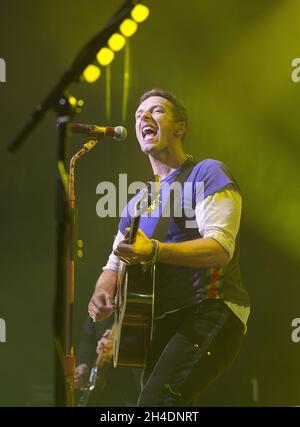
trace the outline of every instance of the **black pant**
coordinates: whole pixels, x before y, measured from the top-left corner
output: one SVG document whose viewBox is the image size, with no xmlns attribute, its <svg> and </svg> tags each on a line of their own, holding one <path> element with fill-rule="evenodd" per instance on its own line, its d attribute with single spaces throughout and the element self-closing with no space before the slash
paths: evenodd
<svg viewBox="0 0 300 427">
<path fill-rule="evenodd" d="M 153 341 L 147 357 L 147 363 L 143 379 L 144 385 L 138 401 L 138 406 L 159 406 L 164 407 L 177 406 L 196 406 L 198 397 L 212 381 L 218 377 L 233 361 L 239 352 L 243 335 L 243 324 L 226 305 L 220 300 L 209 299 L 196 306 L 181 310 L 167 315 L 163 318 L 156 321 Z"/>
</svg>

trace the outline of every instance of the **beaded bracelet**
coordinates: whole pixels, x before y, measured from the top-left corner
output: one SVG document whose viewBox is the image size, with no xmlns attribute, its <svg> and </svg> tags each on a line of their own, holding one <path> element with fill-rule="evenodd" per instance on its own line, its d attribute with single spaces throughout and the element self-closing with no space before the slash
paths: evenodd
<svg viewBox="0 0 300 427">
<path fill-rule="evenodd" d="M 155 239 L 151 239 L 151 242 L 153 246 L 153 250 L 151 255 L 151 264 L 152 266 L 156 264 L 160 250 L 160 246 L 159 241 Z"/>
</svg>

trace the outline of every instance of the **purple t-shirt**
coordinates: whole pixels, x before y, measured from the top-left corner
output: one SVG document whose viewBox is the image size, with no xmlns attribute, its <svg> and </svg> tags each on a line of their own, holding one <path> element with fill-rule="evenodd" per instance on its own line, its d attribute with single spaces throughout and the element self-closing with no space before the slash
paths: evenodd
<svg viewBox="0 0 300 427">
<path fill-rule="evenodd" d="M 221 298 L 245 305 L 249 303 L 247 294 L 241 284 L 238 265 L 238 253 L 226 268 L 219 269 L 211 268 L 192 268 L 159 263 L 157 267 L 156 280 L 156 316 L 160 316 L 167 312 L 199 303 L 206 298 Z M 207 159 L 195 164 L 185 181 L 187 183 L 180 201 L 180 208 L 170 222 L 168 230 L 163 238 L 158 239 L 170 243 L 186 241 L 201 238 L 195 219 L 195 208 L 196 204 L 210 195 L 219 191 L 230 183 L 239 191 L 238 186 L 228 169 L 222 162 L 211 159 Z M 142 216 L 140 220 L 140 227 L 149 238 L 155 235 L 156 226 L 169 198 L 168 186 L 175 181 L 183 169 L 179 167 L 171 174 L 161 181 L 161 204 L 148 216 Z M 124 235 L 126 227 L 130 227 L 131 221 L 131 213 L 140 195 L 138 192 L 130 201 L 124 210 L 119 225 L 119 229 Z M 227 280 L 228 284 L 226 290 L 226 272 L 228 268 Z"/>
</svg>

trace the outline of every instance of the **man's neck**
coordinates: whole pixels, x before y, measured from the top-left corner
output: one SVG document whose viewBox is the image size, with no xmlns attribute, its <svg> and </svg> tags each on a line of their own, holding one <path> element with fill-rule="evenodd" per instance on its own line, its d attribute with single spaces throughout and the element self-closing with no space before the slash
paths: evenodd
<svg viewBox="0 0 300 427">
<path fill-rule="evenodd" d="M 176 156 L 162 156 L 164 155 L 159 156 L 159 158 L 151 156 L 149 156 L 154 175 L 159 175 L 161 181 L 162 180 L 164 179 L 184 163 L 187 159 L 186 155 L 182 152 L 183 153 L 180 153 Z"/>
</svg>

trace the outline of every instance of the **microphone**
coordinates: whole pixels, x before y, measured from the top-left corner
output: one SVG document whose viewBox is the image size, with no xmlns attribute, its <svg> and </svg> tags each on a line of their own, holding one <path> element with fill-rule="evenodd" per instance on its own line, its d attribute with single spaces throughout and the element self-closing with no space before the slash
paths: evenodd
<svg viewBox="0 0 300 427">
<path fill-rule="evenodd" d="M 106 136 L 110 136 L 114 139 L 118 141 L 122 141 L 126 139 L 127 135 L 127 129 L 121 126 L 113 127 L 102 127 L 97 125 L 93 125 L 76 123 L 70 123 L 70 128 L 73 133 L 79 133 L 84 134 L 88 137 L 95 138 Z"/>
</svg>

